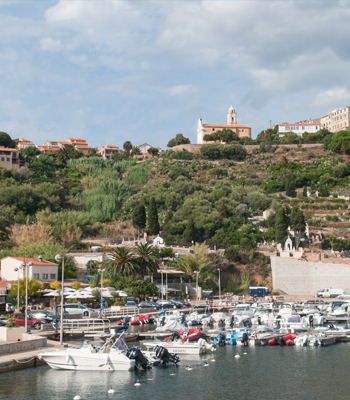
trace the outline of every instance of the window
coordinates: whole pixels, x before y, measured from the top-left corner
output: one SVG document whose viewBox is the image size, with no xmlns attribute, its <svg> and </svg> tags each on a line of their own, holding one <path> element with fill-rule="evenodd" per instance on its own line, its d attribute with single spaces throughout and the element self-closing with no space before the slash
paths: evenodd
<svg viewBox="0 0 350 400">
<path fill-rule="evenodd" d="M 17 153 L 15 152 L 13 152 L 13 157 L 16 158 L 17 157 Z"/>
<path fill-rule="evenodd" d="M 6 159 L 7 162 L 10 162 L 10 158 L 8 156 Z"/>
<path fill-rule="evenodd" d="M 290 130 L 290 127 L 285 127 L 285 130 L 288 131 Z"/>
<path fill-rule="evenodd" d="M 1 161 L 5 161 L 5 158 L 3 157 L 1 157 Z"/>
<path fill-rule="evenodd" d="M 305 130 L 305 127 L 303 125 L 302 130 Z"/>
<path fill-rule="evenodd" d="M 50 274 L 50 279 L 54 279 L 55 281 L 56 277 L 56 274 Z"/>
<path fill-rule="evenodd" d="M 215 131 L 214 127 L 213 129 L 212 127 L 212 131 Z"/>
<path fill-rule="evenodd" d="M 39 279 L 39 274 L 33 274 L 33 278 L 35 279 Z"/>
<path fill-rule="evenodd" d="M 43 279 L 48 279 L 48 274 L 44 274 L 42 275 Z"/>
<path fill-rule="evenodd" d="M 299 130 L 299 126 L 297 126 L 296 125 L 295 130 Z"/>
</svg>

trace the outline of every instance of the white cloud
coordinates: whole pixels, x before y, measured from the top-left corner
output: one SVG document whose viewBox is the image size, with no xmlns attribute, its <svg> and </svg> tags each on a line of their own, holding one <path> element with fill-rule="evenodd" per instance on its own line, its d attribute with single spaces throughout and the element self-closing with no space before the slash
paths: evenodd
<svg viewBox="0 0 350 400">
<path fill-rule="evenodd" d="M 166 92 L 167 92 L 172 96 L 180 96 L 192 94 L 197 94 L 199 91 L 197 87 L 195 85 L 191 84 L 183 85 L 178 85 L 167 89 Z"/>
</svg>

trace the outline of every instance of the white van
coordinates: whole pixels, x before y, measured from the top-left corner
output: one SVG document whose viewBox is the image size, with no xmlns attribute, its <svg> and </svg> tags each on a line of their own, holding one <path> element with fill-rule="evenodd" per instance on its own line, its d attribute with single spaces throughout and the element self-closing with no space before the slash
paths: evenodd
<svg viewBox="0 0 350 400">
<path fill-rule="evenodd" d="M 317 293 L 317 297 L 326 298 L 333 298 L 343 294 L 344 292 L 344 290 L 343 289 L 335 288 L 326 288 L 319 291 Z"/>
</svg>

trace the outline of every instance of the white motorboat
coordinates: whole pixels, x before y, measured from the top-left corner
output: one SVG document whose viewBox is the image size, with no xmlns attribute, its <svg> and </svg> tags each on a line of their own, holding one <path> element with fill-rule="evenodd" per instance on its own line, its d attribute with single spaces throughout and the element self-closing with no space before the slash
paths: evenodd
<svg viewBox="0 0 350 400">
<path fill-rule="evenodd" d="M 193 342 L 177 340 L 170 342 L 169 341 L 165 342 L 153 341 L 155 342 L 143 342 L 143 344 L 147 349 L 147 351 L 151 351 L 157 346 L 161 346 L 168 350 L 172 354 L 193 354 L 191 355 L 199 354 L 203 354 L 208 351 L 214 351 L 215 349 L 213 345 L 206 342 L 206 340 L 201 338 L 197 342 Z"/>
<path fill-rule="evenodd" d="M 65 350 L 57 350 L 39 354 L 38 358 L 45 361 L 52 369 L 78 370 L 99 371 L 124 371 L 133 370 L 135 366 L 135 359 L 131 359 L 126 356 L 128 348 L 121 334 L 118 338 L 118 333 L 122 330 L 123 334 L 126 330 L 119 327 L 115 332 L 105 343 L 101 348 L 96 347 L 92 342 L 85 341 L 81 348 L 69 348 Z"/>
</svg>

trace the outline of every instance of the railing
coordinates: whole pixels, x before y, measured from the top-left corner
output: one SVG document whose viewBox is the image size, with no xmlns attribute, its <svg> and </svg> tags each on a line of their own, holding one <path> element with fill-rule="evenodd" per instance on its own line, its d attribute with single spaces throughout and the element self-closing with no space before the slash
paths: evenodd
<svg viewBox="0 0 350 400">
<path fill-rule="evenodd" d="M 135 308 L 131 307 L 121 307 L 120 310 L 115 310 L 105 309 L 103 312 L 103 316 L 107 317 L 105 318 L 112 317 L 117 317 L 130 316 L 141 315 L 145 312 L 136 307 Z M 141 314 L 140 312 L 141 310 Z"/>
<path fill-rule="evenodd" d="M 72 333 L 75 331 L 82 331 L 85 333 L 91 332 L 95 332 L 99 331 L 100 332 L 109 333 L 111 327 L 110 320 L 96 319 L 72 319 L 70 320 L 63 320 L 63 329 Z"/>
</svg>

